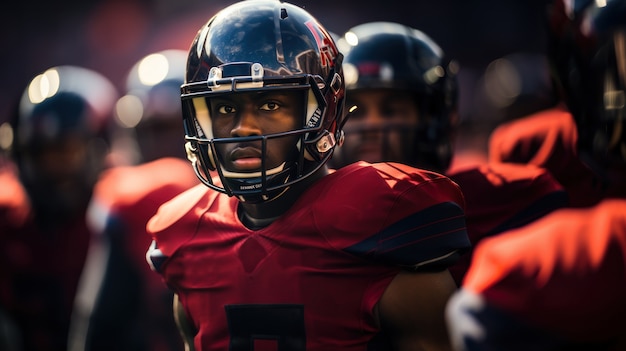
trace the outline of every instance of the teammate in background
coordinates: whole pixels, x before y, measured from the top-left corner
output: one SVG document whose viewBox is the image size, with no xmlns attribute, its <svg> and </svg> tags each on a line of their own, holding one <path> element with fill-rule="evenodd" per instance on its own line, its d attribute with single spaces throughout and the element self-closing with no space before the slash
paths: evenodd
<svg viewBox="0 0 626 351">
<path fill-rule="evenodd" d="M 13 163 L 8 154 L 13 138 L 13 129 L 8 121 L 0 125 L 0 183 L 2 186 L 0 189 L 0 203 L 2 206 L 0 209 L 0 218 L 19 217 L 27 213 L 28 209 L 24 191 L 19 181 L 15 164 Z M 11 290 L 9 286 L 0 287 L 0 349 L 8 351 L 22 351 L 21 335 L 12 315 L 9 314 L 7 308 L 4 304 L 7 303 L 9 294 L 11 294 Z M 0 282 L 5 282 L 9 281 L 10 274 L 4 269 L 0 271 Z M 3 240 L 0 235 L 0 241 Z"/>
<path fill-rule="evenodd" d="M 622 99 L 626 85 L 626 0 L 614 0 L 605 2 L 575 3 L 554 0 L 549 9 L 549 56 L 578 130 L 578 151 L 584 161 L 591 163 L 591 169 L 602 170 L 608 185 L 603 199 L 593 207 L 561 209 L 529 225 L 483 241 L 476 249 L 474 259 L 462 288 L 450 301 L 448 308 L 448 322 L 456 350 L 625 350 L 626 342 L 623 332 L 626 328 L 626 206 L 626 138 L 622 125 L 625 108 Z"/>
<path fill-rule="evenodd" d="M 459 127 L 457 68 L 453 60 L 448 59 L 441 48 L 423 32 L 397 23 L 381 22 L 370 22 L 351 28 L 339 41 L 339 48 L 345 55 L 343 66 L 345 71 L 348 106 L 356 106 L 345 127 L 346 141 L 330 162 L 341 167 L 346 161 L 361 158 L 374 162 L 393 161 L 427 168 L 445 174 L 461 186 L 466 200 L 466 217 L 469 237 L 473 245 L 485 236 L 494 235 L 503 230 L 527 223 L 567 203 L 562 188 L 546 170 L 524 165 L 487 164 L 487 140 L 497 118 L 491 112 L 471 106 L 463 111 L 463 125 Z M 456 282 L 460 283 L 469 264 L 472 252 L 467 252 L 450 270 Z M 475 90 L 464 84 L 467 93 Z"/>
<path fill-rule="evenodd" d="M 182 122 L 180 100 L 180 87 L 183 81 L 187 52 L 183 50 L 169 49 L 149 54 L 139 60 L 130 70 L 126 79 L 126 95 L 119 99 L 116 105 L 116 122 L 120 127 L 115 135 L 113 150 L 112 163 L 120 165 L 128 164 L 133 165 L 150 162 L 165 157 L 171 158 L 186 159 L 185 149 L 180 144 L 183 139 L 178 132 L 182 131 Z"/>
<path fill-rule="evenodd" d="M 81 271 L 83 267 L 91 235 L 85 220 L 85 213 L 96 180 L 105 166 L 104 160 L 108 149 L 107 132 L 110 126 L 113 106 L 118 96 L 113 84 L 99 73 L 78 66 L 57 66 L 49 69 L 34 78 L 25 90 L 11 128 L 12 142 L 9 149 L 16 168 L 2 173 L 14 181 L 3 180 L 2 192 L 11 196 L 1 196 L 0 213 L 0 292 L 0 303 L 18 327 L 20 348 L 24 350 L 65 350 L 72 305 Z"/>
<path fill-rule="evenodd" d="M 493 61 L 484 69 L 466 69 L 460 72 L 459 77 L 460 86 L 465 94 L 460 124 L 455 135 L 455 150 L 451 164 L 445 174 L 461 186 L 466 200 L 466 212 L 468 231 L 472 244 L 476 245 L 483 239 L 529 223 L 557 209 L 569 205 L 569 199 L 564 188 L 547 169 L 532 165 L 489 160 L 488 143 L 491 134 L 506 117 L 514 113 L 524 113 L 542 108 L 553 101 L 553 93 L 545 92 L 541 83 L 542 79 L 540 71 L 527 71 L 523 77 L 513 76 L 515 69 L 522 61 L 530 67 L 536 66 L 541 56 L 529 53 L 515 53 Z M 461 283 L 470 264 L 472 256 L 471 250 L 449 269 L 457 283 Z"/>
<path fill-rule="evenodd" d="M 342 147 L 337 149 L 331 161 L 332 167 L 339 167 L 361 160 L 372 162 L 393 161 L 440 172 L 445 171 L 452 155 L 452 135 L 457 119 L 457 90 L 455 76 L 458 68 L 455 62 L 447 59 L 442 50 L 431 38 L 421 31 L 394 22 L 370 22 L 353 27 L 338 40 L 338 49 L 346 55 L 343 65 L 347 91 L 346 104 L 350 109 L 356 106 L 344 128 L 346 141 Z"/>
<path fill-rule="evenodd" d="M 180 88 L 183 82 L 187 52 L 180 50 L 164 50 L 146 56 L 136 63 L 128 73 L 126 94 L 116 103 L 116 119 L 123 128 L 117 135 L 117 143 L 127 149 L 117 154 L 135 155 L 136 165 L 118 166 L 105 171 L 96 188 L 89 215 L 96 234 L 90 249 L 88 262 L 83 273 L 81 288 L 76 300 L 70 339 L 70 350 L 133 350 L 168 351 L 183 350 L 183 343 L 172 315 L 172 303 L 173 293 L 146 264 L 145 253 L 151 241 L 145 230 L 146 224 L 161 204 L 183 191 L 199 183 L 185 156 L 183 144 L 184 134 L 180 103 Z M 128 149 L 136 151 L 128 154 Z"/>
<path fill-rule="evenodd" d="M 332 172 L 326 165 L 342 135 L 345 91 L 341 55 L 330 35 L 311 14 L 292 4 L 271 0 L 247 0 L 223 8 L 200 29 L 190 48 L 182 100 L 189 156 L 202 184 L 165 203 L 147 225 L 155 240 L 148 253 L 149 261 L 176 293 L 177 321 L 188 337 L 188 349 L 207 350 L 368 350 L 384 334 L 391 342 L 384 350 L 447 350 L 450 346 L 441 308 L 456 287 L 446 268 L 469 244 L 465 231 L 462 194 L 457 186 L 443 175 L 395 163 L 354 163 Z"/>
<path fill-rule="evenodd" d="M 506 95 L 498 92 L 508 92 L 512 81 L 522 85 L 529 85 L 529 101 L 522 101 L 513 106 L 524 106 L 520 108 L 503 108 L 502 123 L 494 130 L 489 139 L 489 159 L 494 162 L 528 163 L 549 170 L 552 174 L 567 191 L 569 199 L 569 205 L 573 207 L 581 207 L 593 205 L 599 201 L 606 182 L 579 158 L 577 147 L 578 132 L 573 118 L 560 97 L 551 74 L 549 64 L 545 57 L 528 59 L 528 55 L 517 54 L 493 62 L 493 66 L 486 78 L 494 88 L 495 97 Z M 540 103 L 528 103 L 534 100 Z M 543 99 L 532 98 L 543 96 Z M 539 77 L 533 81 L 531 77 Z"/>
</svg>

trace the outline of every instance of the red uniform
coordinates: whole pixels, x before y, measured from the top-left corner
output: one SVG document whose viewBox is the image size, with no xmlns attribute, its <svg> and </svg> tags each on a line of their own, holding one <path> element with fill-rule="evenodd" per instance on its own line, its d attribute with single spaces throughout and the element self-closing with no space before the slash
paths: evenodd
<svg viewBox="0 0 626 351">
<path fill-rule="evenodd" d="M 599 201 L 603 194 L 603 186 L 599 178 L 579 159 L 577 149 L 577 141 L 578 135 L 573 117 L 564 107 L 560 106 L 555 108 L 542 111 L 504 124 L 495 129 L 490 138 L 489 153 L 490 161 L 499 162 L 528 163 L 548 169 L 565 188 L 570 198 L 570 206 L 578 207 L 591 205 Z"/>
<path fill-rule="evenodd" d="M 97 262 L 87 267 L 84 275 L 91 284 L 85 291 L 93 291 L 93 280 L 95 276 L 102 276 L 101 287 L 96 295 L 81 295 L 80 301 L 89 301 L 95 305 L 87 335 L 71 335 L 72 340 L 85 340 L 90 350 L 141 350 L 160 351 L 183 350 L 183 345 L 172 315 L 172 293 L 145 263 L 146 248 L 150 246 L 151 238 L 146 233 L 146 224 L 161 204 L 200 182 L 187 160 L 176 158 L 164 158 L 135 166 L 112 168 L 104 172 L 95 189 L 90 216 L 99 234 L 104 235 L 98 242 L 106 242 L 109 249 L 106 262 Z M 106 267 L 106 272 L 100 271 Z"/>
<path fill-rule="evenodd" d="M 198 331 L 194 341 L 196 350 L 271 350 L 276 348 L 292 350 L 367 350 L 367 345 L 379 330 L 375 323 L 373 308 L 394 276 L 402 269 L 435 265 L 445 268 L 453 256 L 469 247 L 463 212 L 464 199 L 457 185 L 444 176 L 394 163 L 377 164 L 357 163 L 340 169 L 313 184 L 289 210 L 267 227 L 254 232 L 242 225 L 237 216 L 238 199 L 210 190 L 201 184 L 163 205 L 147 227 L 154 237 L 155 243 L 149 252 L 152 264 L 179 296 L 187 314 Z"/>
<path fill-rule="evenodd" d="M 484 350 L 565 350 L 580 349 L 581 344 L 586 345 L 588 350 L 599 350 L 607 346 L 611 350 L 624 350 L 626 346 L 624 335 L 626 326 L 626 199 L 606 199 L 593 207 L 584 209 L 561 209 L 525 227 L 485 240 L 476 248 L 473 262 L 460 293 L 453 298 L 448 308 L 452 333 L 457 342 L 463 339 L 465 343 L 461 349 Z M 577 343 L 579 348 L 573 348 L 571 343 Z"/>
<path fill-rule="evenodd" d="M 567 195 L 562 187 L 547 170 L 530 165 L 498 163 L 492 163 L 469 168 L 450 171 L 447 175 L 460 186 L 464 194 L 466 202 L 466 218 L 468 235 L 473 246 L 479 243 L 483 238 L 495 235 L 505 231 L 525 225 L 557 209 L 567 205 Z M 471 262 L 472 252 L 470 251 L 463 256 L 449 269 L 455 280 L 460 285 Z"/>
<path fill-rule="evenodd" d="M 79 211 L 72 216 L 47 225 L 37 222 L 37 213 L 32 209 L 28 195 L 19 180 L 15 168 L 10 164 L 0 165 L 0 303 L 19 328 L 21 342 L 24 350 L 42 351 L 66 349 L 68 331 L 73 301 L 88 247 L 91 234 L 86 224 L 84 211 Z"/>
</svg>

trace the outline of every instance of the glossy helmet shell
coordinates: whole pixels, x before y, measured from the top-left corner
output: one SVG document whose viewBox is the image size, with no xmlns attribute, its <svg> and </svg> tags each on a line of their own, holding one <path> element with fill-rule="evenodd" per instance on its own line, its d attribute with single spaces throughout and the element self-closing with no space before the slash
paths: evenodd
<svg viewBox="0 0 626 351">
<path fill-rule="evenodd" d="M 108 133 L 112 119 L 112 111 L 118 96 L 117 90 L 111 82 L 100 73 L 82 67 L 66 65 L 50 68 L 33 78 L 21 97 L 17 114 L 14 124 L 15 136 L 12 151 L 23 182 L 28 191 L 35 206 L 45 203 L 50 205 L 50 210 L 59 210 L 65 205 L 74 207 L 83 205 L 105 164 L 105 157 L 108 150 Z M 69 139 L 77 141 L 76 148 L 80 147 L 85 149 L 85 161 L 76 169 L 61 165 L 54 167 L 63 169 L 63 175 L 48 172 L 50 168 L 41 164 L 39 157 Z M 71 191 L 56 188 L 71 181 L 74 185 Z M 62 153 L 69 152 L 64 148 Z M 84 197 L 78 200 L 79 195 Z"/>
<path fill-rule="evenodd" d="M 626 1 L 618 0 L 609 0 L 604 3 L 592 1 L 557 0 L 550 4 L 548 15 L 548 36 L 549 42 L 548 51 L 553 69 L 566 102 L 576 121 L 579 136 L 578 145 L 582 157 L 603 168 L 608 164 L 626 164 L 626 94 Z"/>
<path fill-rule="evenodd" d="M 185 157 L 184 149 L 181 143 L 183 136 L 183 129 L 182 112 L 180 98 L 180 89 L 184 81 L 187 50 L 169 49 L 152 53 L 143 57 L 133 65 L 126 78 L 126 94 L 119 99 L 116 105 L 116 122 L 126 131 L 137 144 L 138 148 L 135 152 L 140 156 L 138 162 L 146 162 L 162 157 Z"/>
<path fill-rule="evenodd" d="M 301 8 L 291 4 L 272 0 L 249 0 L 237 3 L 222 10 L 213 17 L 201 28 L 193 41 L 188 55 L 186 79 L 182 89 L 183 116 L 185 123 L 188 155 L 201 181 L 212 188 L 248 202 L 265 201 L 274 197 L 295 182 L 303 180 L 324 165 L 330 157 L 341 135 L 340 127 L 343 122 L 344 85 L 341 67 L 342 57 L 328 31 L 311 15 Z M 235 176 L 225 173 L 219 156 L 215 150 L 215 143 L 237 142 L 241 138 L 217 139 L 212 137 L 212 130 L 198 119 L 198 106 L 205 98 L 208 105 L 212 96 L 240 91 L 262 91 L 269 89 L 299 89 L 307 94 L 307 111 L 300 128 L 287 134 L 299 136 L 300 141 L 294 147 L 300 155 L 291 160 L 287 160 L 283 169 L 275 173 L 263 168 L 256 175 L 239 173 Z M 251 138 L 264 143 L 278 135 L 265 135 Z M 209 171 L 217 170 L 222 184 L 215 182 Z"/>
<path fill-rule="evenodd" d="M 346 90 L 352 91 L 377 88 L 407 90 L 414 93 L 422 121 L 416 132 L 418 136 L 413 155 L 405 162 L 439 170 L 447 168 L 452 155 L 451 130 L 456 116 L 457 100 L 456 63 L 448 59 L 441 48 L 427 35 L 421 31 L 398 23 L 388 22 L 369 22 L 354 27 L 347 31 L 338 42 L 339 50 L 345 55 L 343 68 L 346 81 Z"/>
<path fill-rule="evenodd" d="M 117 91 L 111 81 L 96 71 L 76 66 L 66 65 L 52 67 L 32 79 L 22 95 L 19 106 L 19 116 L 16 123 L 19 133 L 16 142 L 18 147 L 29 147 L 42 141 L 62 138 L 67 133 L 78 132 L 89 136 L 100 135 L 105 132 L 111 117 L 114 104 L 118 96 Z"/>
</svg>

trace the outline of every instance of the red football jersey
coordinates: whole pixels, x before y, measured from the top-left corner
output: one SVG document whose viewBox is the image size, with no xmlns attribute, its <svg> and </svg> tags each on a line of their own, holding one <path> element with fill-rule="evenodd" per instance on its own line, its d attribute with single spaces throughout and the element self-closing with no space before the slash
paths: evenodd
<svg viewBox="0 0 626 351">
<path fill-rule="evenodd" d="M 95 188 L 90 216 L 92 221 L 98 226 L 107 225 L 103 221 L 114 219 L 122 223 L 126 234 L 124 241 L 128 255 L 148 278 L 153 280 L 154 274 L 145 263 L 145 252 L 151 241 L 150 236 L 145 234 L 147 221 L 156 213 L 159 206 L 186 190 L 200 183 L 189 161 L 171 157 L 166 157 L 134 166 L 115 167 L 105 171 Z"/>
<path fill-rule="evenodd" d="M 614 345 L 616 350 L 624 350 L 623 332 L 626 328 L 626 222 L 626 199 L 606 199 L 590 209 L 564 209 L 556 211 L 529 225 L 483 241 L 476 249 L 473 262 L 460 293 L 451 300 L 449 311 L 453 334 L 485 349 L 568 349 L 554 346 L 570 343 L 594 345 Z M 591 346 L 587 349 L 599 349 Z"/>
<path fill-rule="evenodd" d="M 151 238 L 146 232 L 146 224 L 155 213 L 160 205 L 186 190 L 198 184 L 198 180 L 189 161 L 171 157 L 167 157 L 134 166 L 115 167 L 105 171 L 96 187 L 90 209 L 90 219 L 99 236 L 107 235 L 109 252 L 106 263 L 100 262 L 88 267 L 85 273 L 86 279 L 92 282 L 86 291 L 93 291 L 93 280 L 95 276 L 103 276 L 93 271 L 106 269 L 109 276 L 104 276 L 104 286 L 97 294 L 85 298 L 96 304 L 97 313 L 111 316 L 110 318 L 96 317 L 96 323 L 91 324 L 87 335 L 72 335 L 73 340 L 87 342 L 89 350 L 107 350 L 114 348 L 122 350 L 143 349 L 154 351 L 164 351 L 183 350 L 183 344 L 172 315 L 172 293 L 162 281 L 146 264 L 145 258 L 146 248 L 150 246 Z M 124 295 L 132 306 L 128 307 L 115 296 L 115 291 L 124 291 Z M 122 321 L 115 318 L 116 314 L 126 316 Z M 143 343 L 140 347 L 135 343 Z"/>
<path fill-rule="evenodd" d="M 577 141 L 578 135 L 575 122 L 570 112 L 566 110 L 564 106 L 561 106 L 539 112 L 504 124 L 494 130 L 490 138 L 489 152 L 490 162 L 501 162 L 526 163 L 548 169 L 565 188 L 570 198 L 570 206 L 581 207 L 592 205 L 599 201 L 603 195 L 603 185 L 599 178 L 579 159 L 577 149 Z"/>
<path fill-rule="evenodd" d="M 460 186 L 464 194 L 466 202 L 466 219 L 468 235 L 473 246 L 479 243 L 482 239 L 529 223 L 559 208 L 565 207 L 568 203 L 567 195 L 562 187 L 547 170 L 530 165 L 506 163 L 489 163 L 469 168 L 454 170 L 446 174 Z M 462 282 L 471 260 L 471 251 L 460 257 L 459 261 L 449 268 L 458 285 Z"/>
<path fill-rule="evenodd" d="M 289 210 L 267 227 L 253 231 L 242 225 L 237 215 L 238 200 L 199 185 L 161 207 L 148 226 L 156 241 L 149 253 L 153 266 L 179 295 L 187 314 L 198 331 L 194 341 L 197 350 L 274 350 L 278 348 L 293 350 L 367 350 L 368 343 L 379 332 L 372 310 L 394 276 L 405 266 L 412 269 L 442 261 L 469 247 L 463 212 L 464 199 L 457 185 L 442 175 L 392 163 L 376 164 L 358 163 L 339 169 L 313 184 Z"/>
<path fill-rule="evenodd" d="M 73 215 L 56 222 L 54 226 L 40 224 L 26 191 L 20 182 L 16 168 L 12 163 L 2 160 L 0 164 L 0 305 L 17 326 L 21 342 L 25 350 L 63 350 L 67 348 L 67 337 L 73 301 L 86 255 L 91 234 L 87 226 L 84 211 L 77 211 Z"/>
</svg>

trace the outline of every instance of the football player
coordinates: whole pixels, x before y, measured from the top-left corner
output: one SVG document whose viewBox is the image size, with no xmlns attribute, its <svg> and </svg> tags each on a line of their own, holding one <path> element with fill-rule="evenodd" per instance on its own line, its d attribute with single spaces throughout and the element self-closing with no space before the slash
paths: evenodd
<svg viewBox="0 0 626 351">
<path fill-rule="evenodd" d="M 464 200 L 458 186 L 442 175 L 396 163 L 357 162 L 331 172 L 326 164 L 343 138 L 345 90 L 341 55 L 328 31 L 310 14 L 294 4 L 272 0 L 241 1 L 221 10 L 200 29 L 190 48 L 182 94 L 188 156 L 202 183 L 165 203 L 147 225 L 154 239 L 148 254 L 150 264 L 176 293 L 175 306 L 180 327 L 187 336 L 187 348 L 199 350 L 364 350 L 388 340 L 384 349 L 407 350 L 447 350 L 450 346 L 441 310 L 456 287 L 446 267 L 469 246 L 463 216 Z"/>
<path fill-rule="evenodd" d="M 592 169 L 601 171 L 608 185 L 601 201 L 593 206 L 558 210 L 529 225 L 483 241 L 476 249 L 473 261 L 462 288 L 449 302 L 448 321 L 456 350 L 625 350 L 626 342 L 623 331 L 626 327 L 626 278 L 626 181 L 626 135 L 623 128 L 625 106 L 622 99 L 626 85 L 626 2 L 622 0 L 594 2 L 562 1 L 556 0 L 549 7 L 549 55 L 577 127 L 578 136 L 577 143 L 579 155 Z"/>
<path fill-rule="evenodd" d="M 548 59 L 543 55 L 534 55 L 517 53 L 498 59 L 491 63 L 492 68 L 485 74 L 485 80 L 497 89 L 504 92 L 512 90 L 512 86 L 516 81 L 521 91 L 519 100 L 502 109 L 501 122 L 489 136 L 489 159 L 494 162 L 503 162 L 528 164 L 547 169 L 567 191 L 569 201 L 568 205 L 574 207 L 583 207 L 592 205 L 598 202 L 602 195 L 604 183 L 601 177 L 579 158 L 577 147 L 578 132 L 572 115 L 560 96 L 559 91 L 551 74 Z M 501 79 L 503 75 L 511 78 Z"/>
<path fill-rule="evenodd" d="M 22 95 L 12 128 L 13 138 L 10 149 L 15 168 L 7 167 L 3 173 L 2 192 L 0 207 L 0 252 L 2 304 L 18 327 L 21 347 L 25 350 L 63 350 L 67 348 L 67 338 L 73 301 L 87 252 L 91 234 L 86 222 L 86 210 L 99 175 L 105 166 L 105 158 L 108 151 L 108 136 L 114 103 L 118 96 L 114 85 L 100 73 L 82 67 L 65 65 L 53 67 L 34 77 Z"/>
<path fill-rule="evenodd" d="M 490 126 L 483 121 L 493 116 L 467 116 L 478 112 L 465 110 L 462 117 L 478 128 L 467 130 L 470 123 L 459 125 L 457 72 L 459 68 L 454 60 L 450 60 L 434 40 L 421 31 L 401 24 L 388 22 L 368 22 L 347 30 L 337 45 L 345 55 L 343 66 L 345 71 L 348 106 L 355 108 L 345 126 L 346 142 L 331 159 L 333 165 L 340 166 L 347 161 L 361 158 L 371 162 L 394 161 L 443 173 L 460 185 L 466 200 L 466 217 L 469 238 L 474 245 L 485 236 L 494 235 L 506 229 L 525 224 L 567 203 L 562 188 L 546 170 L 524 165 L 488 163 L 486 149 L 476 145 L 486 145 Z M 449 269 L 457 283 L 461 282 L 471 258 L 471 250 Z M 479 140 L 467 143 L 468 135 Z"/>
<path fill-rule="evenodd" d="M 185 157 L 183 123 L 180 104 L 180 87 L 183 83 L 187 51 L 170 49 L 152 53 L 139 60 L 128 73 L 126 94 L 117 101 L 115 119 L 121 127 L 117 139 L 118 147 L 134 150 L 137 164 L 115 166 L 105 171 L 97 185 L 88 212 L 95 234 L 89 251 L 88 262 L 82 275 L 81 287 L 75 302 L 70 340 L 70 350 L 137 350 L 166 351 L 183 350 L 183 343 L 172 317 L 172 303 L 173 293 L 145 263 L 145 253 L 152 240 L 145 230 L 146 224 L 161 204 L 200 182 Z"/>
<path fill-rule="evenodd" d="M 448 59 L 438 44 L 422 31 L 394 22 L 368 22 L 349 29 L 337 42 L 338 48 L 345 56 L 343 66 L 346 83 L 346 105 L 353 110 L 344 128 L 346 144 L 336 150 L 330 164 L 334 167 L 340 167 L 358 160 L 372 162 L 393 161 L 440 172 L 445 171 L 452 155 L 452 132 L 456 122 L 457 98 L 456 75 L 458 67 L 457 63 Z"/>
</svg>

